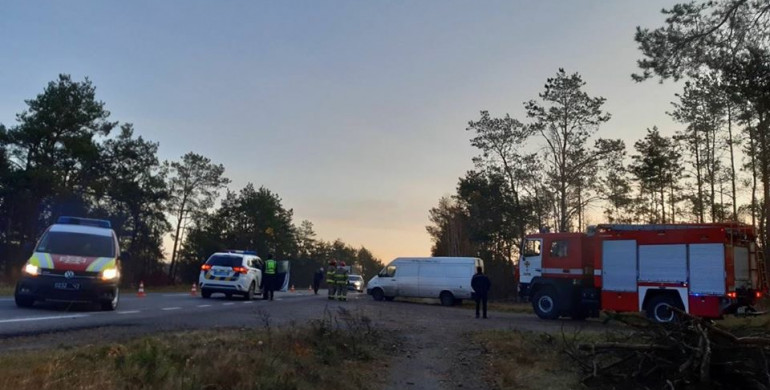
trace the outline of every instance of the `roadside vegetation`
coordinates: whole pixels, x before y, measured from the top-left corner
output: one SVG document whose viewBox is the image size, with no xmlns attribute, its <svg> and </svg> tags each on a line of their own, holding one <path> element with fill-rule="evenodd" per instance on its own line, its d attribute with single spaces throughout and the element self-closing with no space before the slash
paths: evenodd
<svg viewBox="0 0 770 390">
<path fill-rule="evenodd" d="M 259 314 L 255 321 L 262 326 L 256 328 L 198 331 L 163 334 L 122 343 L 18 352 L 0 356 L 0 375 L 3 379 L 3 387 L 24 390 L 75 388 L 80 389 L 323 389 L 360 389 L 371 384 L 378 374 L 378 366 L 372 363 L 381 347 L 381 334 L 373 328 L 367 317 L 344 310 L 328 314 L 304 327 L 294 326 L 276 328 L 267 314 Z"/>
<path fill-rule="evenodd" d="M 720 321 L 708 321 L 680 313 L 679 321 L 667 325 L 651 323 L 644 316 L 635 314 L 608 314 L 605 320 L 620 325 L 604 333 L 544 333 L 509 330 L 482 331 L 474 334 L 473 340 L 482 346 L 487 357 L 485 378 L 493 389 L 574 389 L 578 388 L 601 389 L 650 389 L 654 388 L 687 389 L 693 388 L 728 389 L 737 388 L 770 389 L 770 365 L 766 357 L 770 352 L 770 320 L 767 316 L 745 317 L 732 316 Z"/>
</svg>

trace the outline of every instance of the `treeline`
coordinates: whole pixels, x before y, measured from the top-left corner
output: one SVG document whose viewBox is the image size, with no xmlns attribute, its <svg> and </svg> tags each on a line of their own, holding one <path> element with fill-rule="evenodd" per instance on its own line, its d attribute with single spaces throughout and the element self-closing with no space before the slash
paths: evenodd
<svg viewBox="0 0 770 390">
<path fill-rule="evenodd" d="M 130 260 L 123 263 L 124 282 L 133 283 L 141 280 L 159 283 L 196 280 L 199 265 L 213 252 L 224 249 L 254 249 L 264 256 L 268 252 L 274 252 L 277 258 L 292 260 L 298 268 L 293 273 L 302 282 L 310 279 L 312 270 L 323 265 L 331 257 L 346 261 L 372 275 L 380 269 L 381 263 L 365 248 L 355 249 L 338 240 L 332 243 L 318 240 L 309 221 L 294 225 L 292 210 L 284 207 L 279 196 L 265 188 L 255 189 L 251 183 L 238 193 L 226 189 L 230 181 L 224 176 L 224 167 L 199 154 L 187 153 L 178 161 L 161 161 L 157 155 L 159 144 L 135 135 L 133 125 L 110 120 L 110 113 L 96 96 L 91 80 L 73 81 L 69 75 L 60 75 L 57 80 L 50 82 L 41 94 L 25 102 L 27 109 L 16 115 L 16 124 L 8 126 L 0 124 L 0 271 L 6 281 L 13 281 L 43 230 L 62 215 L 82 216 L 110 220 Z M 165 263 L 163 241 L 170 233 L 173 240 L 170 264 Z M 214 206 L 224 189 L 226 194 L 219 207 Z"/>
<path fill-rule="evenodd" d="M 469 121 L 470 143 L 480 151 L 473 161 L 475 167 L 459 180 L 455 195 L 440 199 L 438 206 L 430 210 L 431 225 L 426 228 L 433 239 L 433 255 L 475 255 L 485 258 L 499 294 L 514 294 L 514 263 L 524 234 L 547 229 L 555 232 L 583 231 L 589 223 L 666 223 L 739 221 L 756 225 L 766 257 L 770 200 L 770 1 L 725 0 L 680 4 L 662 12 L 667 16 L 664 26 L 654 29 L 637 28 L 635 40 L 644 57 L 637 62 L 642 72 L 631 76 L 639 82 L 652 78 L 685 80 L 682 92 L 676 95 L 669 114 L 682 128 L 665 130 L 672 136 L 663 135 L 654 124 L 630 149 L 619 139 L 598 138 L 598 131 L 612 117 L 602 109 L 606 99 L 587 95 L 582 75 L 559 70 L 535 99 L 523 103 L 527 116 L 520 120 L 507 115 L 498 118 L 482 110 L 479 120 Z"/>
</svg>

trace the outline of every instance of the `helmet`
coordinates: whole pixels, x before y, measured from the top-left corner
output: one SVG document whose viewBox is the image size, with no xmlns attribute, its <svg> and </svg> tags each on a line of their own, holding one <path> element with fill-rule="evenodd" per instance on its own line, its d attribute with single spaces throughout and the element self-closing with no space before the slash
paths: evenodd
<svg viewBox="0 0 770 390">
<path fill-rule="evenodd" d="M 330 260 L 329 263 L 329 265 L 336 265 L 336 261 L 334 260 Z"/>
<path fill-rule="evenodd" d="M 346 265 L 344 261 L 341 261 L 339 265 L 343 267 L 347 266 Z"/>
</svg>

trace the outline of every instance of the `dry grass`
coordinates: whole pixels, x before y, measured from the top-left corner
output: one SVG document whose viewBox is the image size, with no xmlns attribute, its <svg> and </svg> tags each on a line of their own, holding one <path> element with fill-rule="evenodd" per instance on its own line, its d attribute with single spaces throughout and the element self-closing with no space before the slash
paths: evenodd
<svg viewBox="0 0 770 390">
<path fill-rule="evenodd" d="M 498 330 L 476 333 L 473 340 L 482 344 L 488 355 L 486 379 L 495 389 L 538 390 L 546 389 L 559 390 L 569 390 L 579 388 L 580 377 L 576 367 L 562 352 L 564 343 L 561 339 L 551 335 L 519 331 L 502 331 Z"/>
<path fill-rule="evenodd" d="M 0 283 L 0 296 L 10 296 L 14 295 L 15 285 L 3 283 Z"/>
<path fill-rule="evenodd" d="M 0 375 L 3 379 L 2 387 L 21 390 L 32 389 L 304 389 L 327 389 L 352 390 L 368 387 L 376 377 L 379 365 L 372 364 L 378 350 L 378 334 L 370 327 L 367 319 L 343 312 L 327 316 L 304 328 L 288 327 L 279 331 L 271 327 L 269 317 L 265 315 L 254 320 L 265 325 L 260 329 L 240 329 L 186 332 L 148 337 L 125 343 L 17 353 L 0 357 Z"/>
</svg>

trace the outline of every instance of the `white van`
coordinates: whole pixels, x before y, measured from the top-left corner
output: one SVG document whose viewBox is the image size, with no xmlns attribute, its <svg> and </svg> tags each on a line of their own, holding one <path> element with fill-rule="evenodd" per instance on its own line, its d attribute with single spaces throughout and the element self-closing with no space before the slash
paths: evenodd
<svg viewBox="0 0 770 390">
<path fill-rule="evenodd" d="M 483 267 L 483 261 L 477 258 L 467 257 L 425 257 L 421 258 L 413 257 L 403 257 L 395 259 L 367 283 L 367 293 L 377 301 L 386 300 L 392 300 L 397 297 L 437 298 L 441 300 L 442 305 L 449 306 L 460 303 L 461 299 L 470 299 L 472 291 L 471 286 L 471 279 L 475 273 L 477 267 Z"/>
</svg>

